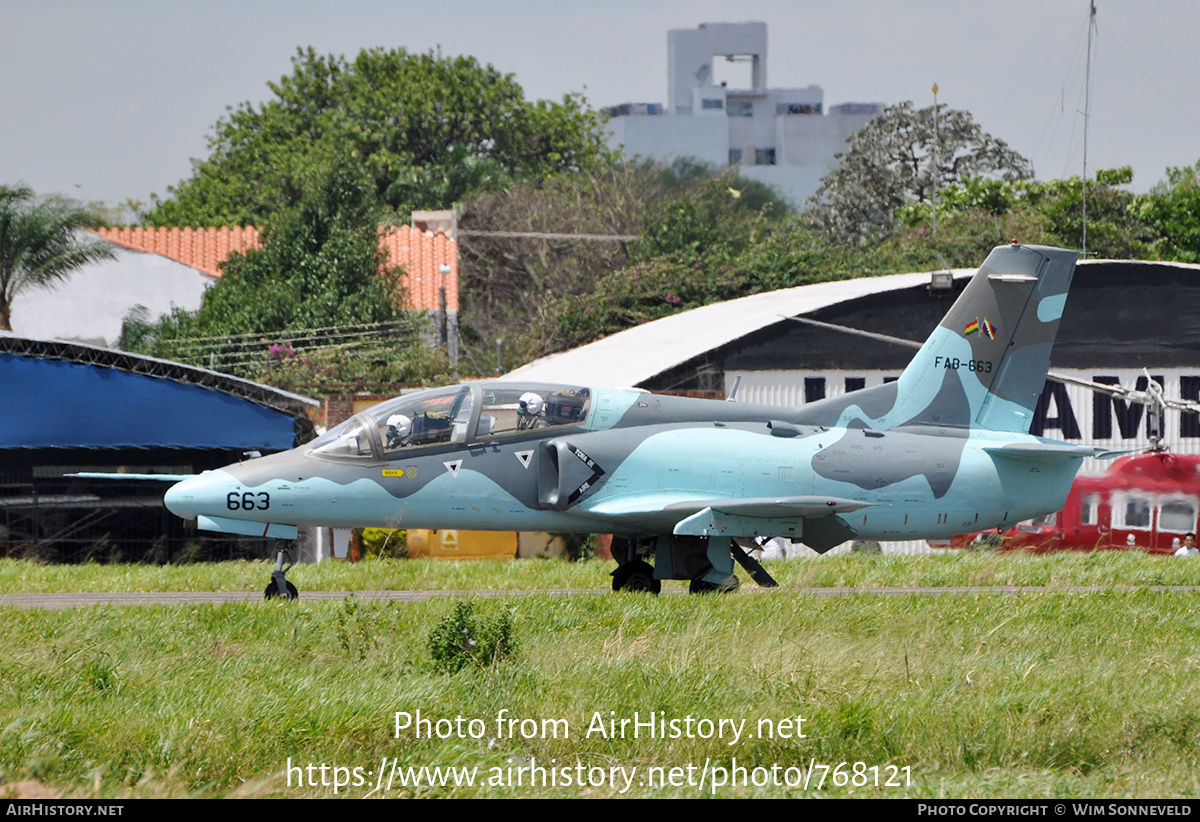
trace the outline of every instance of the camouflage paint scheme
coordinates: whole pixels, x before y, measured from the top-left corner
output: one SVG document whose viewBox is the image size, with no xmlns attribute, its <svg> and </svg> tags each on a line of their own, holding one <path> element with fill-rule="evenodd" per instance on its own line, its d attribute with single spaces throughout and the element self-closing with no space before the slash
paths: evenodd
<svg viewBox="0 0 1200 822">
<path fill-rule="evenodd" d="M 1074 251 L 1016 244 L 995 249 L 897 381 L 793 409 L 659 395 L 637 390 L 483 382 L 409 395 L 371 409 L 302 448 L 229 466 L 176 484 L 165 496 L 170 510 L 211 530 L 294 538 L 297 526 L 365 526 L 602 533 L 656 542 L 654 577 L 729 582 L 729 538 L 784 535 L 822 552 L 848 539 L 940 538 L 1014 523 L 1061 508 L 1082 459 L 1096 451 L 1028 436 L 1075 265 Z M 530 428 L 496 421 L 514 413 L 516 397 L 530 391 L 565 415 Z M 399 442 L 395 411 L 440 427 L 447 439 L 433 443 Z M 445 411 L 412 415 L 424 406 Z"/>
</svg>

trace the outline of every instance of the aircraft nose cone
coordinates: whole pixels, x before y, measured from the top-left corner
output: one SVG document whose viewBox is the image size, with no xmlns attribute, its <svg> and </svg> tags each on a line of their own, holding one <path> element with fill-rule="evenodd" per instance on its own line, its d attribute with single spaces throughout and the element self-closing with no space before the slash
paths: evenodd
<svg viewBox="0 0 1200 822">
<path fill-rule="evenodd" d="M 171 512 L 184 519 L 195 519 L 201 515 L 217 515 L 225 510 L 225 497 L 234 479 L 221 471 L 211 471 L 182 481 L 172 486 L 164 495 L 164 503 Z"/>
</svg>

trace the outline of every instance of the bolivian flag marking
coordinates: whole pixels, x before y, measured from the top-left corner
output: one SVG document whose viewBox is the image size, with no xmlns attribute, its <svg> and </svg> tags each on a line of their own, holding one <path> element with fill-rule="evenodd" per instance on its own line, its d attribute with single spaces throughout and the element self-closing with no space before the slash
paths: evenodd
<svg viewBox="0 0 1200 822">
<path fill-rule="evenodd" d="M 990 323 L 986 317 L 982 321 L 977 317 L 974 321 L 966 325 L 964 331 L 964 336 L 969 336 L 974 333 L 981 332 L 990 339 L 995 339 L 996 330 L 994 325 Z"/>
</svg>

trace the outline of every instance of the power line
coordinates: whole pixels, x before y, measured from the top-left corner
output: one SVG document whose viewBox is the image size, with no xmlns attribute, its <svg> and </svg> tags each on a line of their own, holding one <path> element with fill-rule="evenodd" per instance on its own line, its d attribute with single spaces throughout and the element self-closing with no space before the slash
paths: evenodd
<svg viewBox="0 0 1200 822">
<path fill-rule="evenodd" d="M 639 240 L 640 235 L 615 235 L 539 232 L 522 232 L 474 230 L 458 229 L 459 236 L 476 237 L 509 238 L 526 238 L 556 240 L 573 240 L 611 242 L 627 242 Z"/>
<path fill-rule="evenodd" d="M 310 355 L 342 352 L 355 360 L 383 355 L 390 351 L 413 345 L 416 341 L 420 323 L 411 320 L 354 325 L 296 329 L 287 331 L 254 333 L 160 341 L 166 353 L 177 361 L 204 366 L 227 373 L 250 374 L 281 364 L 299 354 Z"/>
<path fill-rule="evenodd" d="M 307 336 L 318 336 L 325 332 L 347 332 L 353 329 L 366 331 L 413 327 L 419 326 L 422 320 L 416 319 L 403 320 L 364 324 L 292 329 L 279 331 L 246 333 L 203 337 L 187 337 L 188 342 L 213 341 L 266 340 L 300 338 Z"/>
</svg>

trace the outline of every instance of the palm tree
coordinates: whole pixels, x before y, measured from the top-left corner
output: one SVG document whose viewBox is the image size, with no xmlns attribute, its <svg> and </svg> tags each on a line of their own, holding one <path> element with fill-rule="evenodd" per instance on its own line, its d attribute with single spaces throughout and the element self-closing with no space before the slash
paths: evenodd
<svg viewBox="0 0 1200 822">
<path fill-rule="evenodd" d="M 10 316 L 13 299 L 24 290 L 39 287 L 52 287 L 76 270 L 90 263 L 115 257 L 111 245 L 105 241 L 88 235 L 80 229 L 92 223 L 89 214 L 77 203 L 61 196 L 52 196 L 39 200 L 31 189 L 21 186 L 13 188 L 0 184 L 0 330 L 11 330 Z"/>
</svg>

